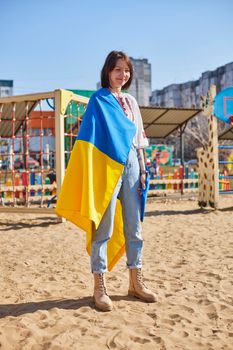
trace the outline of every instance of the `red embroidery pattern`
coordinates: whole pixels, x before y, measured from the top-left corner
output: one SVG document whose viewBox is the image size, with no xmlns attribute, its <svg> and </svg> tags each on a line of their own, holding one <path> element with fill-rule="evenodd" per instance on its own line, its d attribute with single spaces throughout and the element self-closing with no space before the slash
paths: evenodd
<svg viewBox="0 0 233 350">
<path fill-rule="evenodd" d="M 118 95 L 117 98 L 124 111 L 124 112 L 128 117 L 128 113 L 124 103 L 123 97 L 122 97 Z"/>
<path fill-rule="evenodd" d="M 127 104 L 129 109 L 130 109 L 132 117 L 133 122 L 135 120 L 131 105 L 130 104 L 130 103 L 126 97 L 124 98 L 121 96 L 118 95 L 116 96 L 118 101 L 122 107 L 124 112 L 126 115 L 126 116 L 130 118 L 129 114 L 126 107 L 127 107 L 126 104 Z"/>
</svg>

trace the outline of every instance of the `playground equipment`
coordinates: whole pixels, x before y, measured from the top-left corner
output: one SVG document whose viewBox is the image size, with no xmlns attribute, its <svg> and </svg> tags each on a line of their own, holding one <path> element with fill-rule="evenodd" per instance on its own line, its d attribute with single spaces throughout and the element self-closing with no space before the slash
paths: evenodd
<svg viewBox="0 0 233 350">
<path fill-rule="evenodd" d="M 65 171 L 80 124 L 82 116 L 89 99 L 65 90 L 56 90 L 52 92 L 0 98 L 0 211 L 47 212 L 53 212 L 51 205 L 60 190 Z M 183 193 L 197 191 L 197 174 L 182 167 L 173 174 L 162 174 L 162 165 L 156 179 L 151 179 L 151 188 L 148 195 L 166 194 L 178 192 Z M 48 143 L 45 133 L 49 123 L 51 129 L 53 124 L 55 129 L 51 133 L 54 137 L 55 143 L 54 147 Z M 39 139 L 39 150 L 34 150 L 32 144 L 36 138 Z M 45 103 L 49 104 L 52 111 L 42 111 Z M 185 111 L 181 112 L 196 114 L 199 110 Z M 32 128 L 36 123 L 37 129 Z"/>
<path fill-rule="evenodd" d="M 198 204 L 202 207 L 209 206 L 213 208 L 218 208 L 219 198 L 219 193 L 233 193 L 230 189 L 230 184 L 229 180 L 233 177 L 227 174 L 226 169 L 224 173 L 219 175 L 219 163 L 227 165 L 233 163 L 229 160 L 219 162 L 218 157 L 219 149 L 229 148 L 226 146 L 218 146 L 217 119 L 218 118 L 223 121 L 228 123 L 232 123 L 233 107 L 233 88 L 228 88 L 222 91 L 216 97 L 216 87 L 212 85 L 208 94 L 202 98 L 202 105 L 204 113 L 208 119 L 208 144 L 206 148 L 201 148 L 197 150 L 199 178 Z"/>
<path fill-rule="evenodd" d="M 88 102 L 88 98 L 73 93 L 65 90 L 56 90 L 52 92 L 0 98 L 0 193 L 1 197 L 0 204 L 0 211 L 24 211 L 49 212 L 49 208 L 44 207 L 49 205 L 60 189 L 65 170 L 72 148 L 74 141 L 79 129 L 81 121 L 81 117 Z M 46 137 L 44 132 L 48 123 L 48 118 L 52 119 L 54 126 L 55 147 L 51 148 L 46 141 Z M 54 111 L 49 117 L 41 108 L 46 101 L 52 103 Z M 34 133 L 32 126 L 34 121 L 33 120 L 32 114 L 37 109 L 37 126 L 36 133 Z M 32 143 L 39 138 L 39 150 L 33 151 Z"/>
</svg>

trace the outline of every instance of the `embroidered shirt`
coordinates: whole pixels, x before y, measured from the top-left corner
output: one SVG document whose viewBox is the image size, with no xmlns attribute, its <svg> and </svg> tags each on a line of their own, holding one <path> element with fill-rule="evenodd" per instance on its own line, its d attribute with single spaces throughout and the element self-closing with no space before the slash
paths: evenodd
<svg viewBox="0 0 233 350">
<path fill-rule="evenodd" d="M 144 130 L 143 125 L 142 119 L 140 111 L 138 104 L 136 100 L 133 96 L 128 93 L 124 93 L 120 92 L 121 93 L 113 93 L 113 94 L 116 98 L 122 107 L 128 119 L 130 119 L 135 125 L 137 130 L 133 140 L 133 145 L 138 149 L 147 147 L 149 143 Z"/>
</svg>

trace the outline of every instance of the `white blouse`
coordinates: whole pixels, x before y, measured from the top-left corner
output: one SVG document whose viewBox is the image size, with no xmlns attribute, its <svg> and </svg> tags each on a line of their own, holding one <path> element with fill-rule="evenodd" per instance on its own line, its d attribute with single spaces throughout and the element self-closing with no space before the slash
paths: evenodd
<svg viewBox="0 0 233 350">
<path fill-rule="evenodd" d="M 113 94 L 119 102 L 123 109 L 128 119 L 130 119 L 135 124 L 136 128 L 136 132 L 133 141 L 133 145 L 138 149 L 147 147 L 149 144 L 143 126 L 142 118 L 138 104 L 136 100 L 133 96 L 128 93 L 124 93 L 123 92 L 119 93 L 113 93 Z"/>
</svg>

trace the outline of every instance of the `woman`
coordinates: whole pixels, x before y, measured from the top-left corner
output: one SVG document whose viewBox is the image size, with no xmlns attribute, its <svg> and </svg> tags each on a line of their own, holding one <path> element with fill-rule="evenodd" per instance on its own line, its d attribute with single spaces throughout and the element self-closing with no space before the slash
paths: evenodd
<svg viewBox="0 0 233 350">
<path fill-rule="evenodd" d="M 143 129 L 142 119 L 138 105 L 133 96 L 121 91 L 130 87 L 133 75 L 132 65 L 128 56 L 120 51 L 111 51 L 107 57 L 101 72 L 101 82 L 102 88 L 91 97 L 73 150 L 57 205 L 57 213 L 72 221 L 87 232 L 87 248 L 91 257 L 91 268 L 94 278 L 94 299 L 96 307 L 100 310 L 107 311 L 112 310 L 112 302 L 106 291 L 105 276 L 107 268 L 111 269 L 123 253 L 125 247 L 127 259 L 127 266 L 129 270 L 129 287 L 128 294 L 136 297 L 147 302 L 156 302 L 156 295 L 146 287 L 142 281 L 142 251 L 143 241 L 141 235 L 140 210 L 141 203 L 140 188 L 145 188 L 146 173 L 143 149 L 149 144 Z M 73 181 L 69 175 L 79 172 L 78 181 Z M 77 165 L 77 157 L 79 157 L 79 164 L 83 163 L 84 170 L 80 171 Z M 75 203 L 73 207 L 70 202 L 75 197 Z M 74 192 L 82 194 L 74 197 Z M 62 194 L 66 193 L 67 202 Z M 80 196 L 79 205 L 77 200 Z"/>
</svg>

